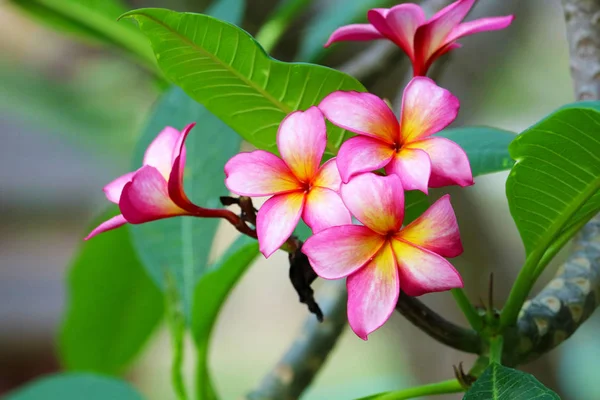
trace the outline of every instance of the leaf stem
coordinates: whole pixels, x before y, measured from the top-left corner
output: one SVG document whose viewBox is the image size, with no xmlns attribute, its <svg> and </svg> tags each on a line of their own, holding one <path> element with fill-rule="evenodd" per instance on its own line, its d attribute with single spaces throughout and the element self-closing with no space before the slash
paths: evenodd
<svg viewBox="0 0 600 400">
<path fill-rule="evenodd" d="M 465 390 L 457 379 L 452 379 L 446 381 L 414 387 L 397 391 L 384 393 L 376 397 L 368 398 L 374 400 L 402 400 L 411 399 L 428 395 L 433 395 L 455 393 L 464 392 Z"/>
<path fill-rule="evenodd" d="M 171 373 L 173 388 L 179 400 L 187 400 L 188 398 L 182 373 L 182 369 L 184 358 L 185 319 L 182 308 L 182 304 L 178 295 L 172 275 L 167 272 L 166 277 L 167 288 L 166 301 L 167 320 L 171 336 L 171 342 L 173 354 Z"/>
<path fill-rule="evenodd" d="M 478 332 L 483 329 L 483 322 L 482 318 L 464 292 L 464 290 L 460 288 L 451 289 L 451 293 L 455 300 L 458 306 L 464 314 L 470 325 L 474 330 Z"/>
<path fill-rule="evenodd" d="M 267 53 L 270 53 L 276 45 L 284 32 L 292 21 L 294 16 L 305 7 L 310 4 L 311 0 L 288 0 L 280 6 L 258 32 L 256 35 L 256 39 Z"/>
<path fill-rule="evenodd" d="M 499 335 L 490 338 L 490 343 L 489 362 L 490 364 L 495 363 L 501 364 L 503 351 L 503 336 Z"/>
</svg>

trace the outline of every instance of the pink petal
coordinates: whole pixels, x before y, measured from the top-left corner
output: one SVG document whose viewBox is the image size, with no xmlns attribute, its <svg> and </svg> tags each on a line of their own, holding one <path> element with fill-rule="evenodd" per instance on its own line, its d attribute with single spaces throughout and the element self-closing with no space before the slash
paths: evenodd
<svg viewBox="0 0 600 400">
<path fill-rule="evenodd" d="M 259 248 L 262 254 L 267 258 L 283 245 L 284 242 L 290 237 L 297 225 L 303 211 L 305 200 L 305 196 L 304 192 L 297 191 L 291 193 L 276 195 L 265 202 L 259 210 L 257 216 L 257 232 L 259 244 Z"/>
<path fill-rule="evenodd" d="M 142 223 L 178 215 L 184 215 L 188 214 L 187 212 L 176 205 L 170 198 L 168 192 L 167 182 L 158 170 L 154 167 L 147 165 L 141 168 L 136 172 L 131 181 L 125 185 L 119 202 L 119 207 L 125 219 L 129 222 L 135 224 Z"/>
<path fill-rule="evenodd" d="M 350 214 L 339 195 L 334 191 L 329 189 L 318 187 L 313 187 L 308 193 L 302 218 L 311 229 L 313 233 L 317 233 L 325 229 L 333 226 L 348 225 L 352 224 L 352 219 Z"/>
<path fill-rule="evenodd" d="M 389 28 L 393 33 L 395 38 L 394 42 L 412 59 L 414 56 L 414 37 L 417 29 L 425 20 L 425 16 L 423 11 L 419 5 L 407 3 L 409 4 L 402 4 L 392 7 L 388 12 L 385 19 Z"/>
<path fill-rule="evenodd" d="M 186 158 L 186 156 L 184 144 L 188 134 L 195 125 L 195 122 L 186 126 L 179 137 L 178 141 L 173 153 L 173 163 L 171 172 L 168 181 L 168 187 L 169 195 L 171 198 L 178 206 L 191 213 L 198 212 L 201 208 L 193 204 L 189 199 L 184 190 L 184 173 Z"/>
<path fill-rule="evenodd" d="M 342 198 L 346 206 L 355 217 L 362 223 L 374 231 L 384 235 L 393 232 L 397 232 L 401 227 L 404 215 L 404 192 L 400 178 L 394 175 L 386 176 L 379 176 L 371 173 L 367 173 L 356 176 L 348 183 L 342 185 L 341 190 Z"/>
<path fill-rule="evenodd" d="M 367 17 L 371 25 L 378 31 L 390 40 L 395 41 L 395 33 L 389 25 L 386 19 L 390 9 L 382 8 L 376 8 L 370 9 L 367 13 Z"/>
<path fill-rule="evenodd" d="M 127 222 L 123 216 L 123 215 L 119 214 L 102 223 L 97 227 L 90 232 L 83 240 L 88 240 L 97 235 L 104 232 L 115 229 L 123 225 Z"/>
<path fill-rule="evenodd" d="M 399 297 L 400 285 L 398 270 L 390 244 L 386 243 L 369 263 L 349 276 L 347 280 L 348 300 L 348 318 L 351 328 L 361 339 L 366 340 L 368 335 L 383 325 L 388 319 L 394 310 Z"/>
<path fill-rule="evenodd" d="M 470 164 L 467 156 L 463 149 L 457 144 L 445 138 L 439 137 L 435 137 L 411 143 L 407 147 L 413 149 L 421 149 L 428 153 L 432 164 L 431 175 L 428 186 L 433 188 L 451 185 L 458 185 L 462 187 L 469 186 L 474 183 Z"/>
<path fill-rule="evenodd" d="M 462 23 L 452 29 L 452 30 L 446 38 L 444 43 L 450 43 L 465 36 L 481 32 L 499 30 L 507 28 L 511 24 L 514 19 L 513 15 L 508 16 L 484 18 Z"/>
<path fill-rule="evenodd" d="M 431 162 L 428 154 L 424 151 L 417 149 L 412 149 L 402 148 L 400 152 L 396 153 L 393 159 L 385 168 L 387 175 L 394 174 L 401 178 L 403 188 L 406 190 L 419 190 L 426 194 L 428 193 L 428 187 L 431 171 Z"/>
<path fill-rule="evenodd" d="M 385 38 L 376 28 L 369 24 L 350 24 L 337 29 L 333 32 L 324 46 L 327 47 L 336 42 L 345 41 L 367 41 Z"/>
<path fill-rule="evenodd" d="M 332 158 L 322 165 L 312 182 L 313 186 L 321 187 L 330 189 L 338 192 L 342 183 L 336 160 L 336 158 Z"/>
<path fill-rule="evenodd" d="M 103 190 L 108 200 L 113 203 L 118 204 L 120 199 L 123 188 L 128 182 L 130 182 L 135 173 L 136 172 L 130 172 L 117 178 L 105 186 L 104 186 Z"/>
<path fill-rule="evenodd" d="M 231 191 L 239 195 L 246 196 L 264 196 L 285 193 L 301 189 L 301 184 L 283 161 L 271 153 L 261 150 L 257 150 L 252 152 L 246 152 L 238 154 L 230 159 L 224 167 L 226 176 L 225 184 Z"/>
<path fill-rule="evenodd" d="M 336 91 L 324 98 L 318 106 L 329 121 L 338 126 L 358 134 L 375 138 L 391 144 L 397 141 L 399 134 L 399 126 L 396 118 L 392 111 L 384 101 L 373 94 L 367 93 Z"/>
<path fill-rule="evenodd" d="M 459 100 L 447 90 L 437 86 L 433 80 L 425 77 L 415 77 L 409 83 L 404 91 L 402 104 L 401 119 L 401 137 L 404 144 L 427 137 L 442 130 L 452 122 L 457 116 L 460 105 Z"/>
<path fill-rule="evenodd" d="M 443 46 L 445 39 L 454 28 L 463 20 L 474 4 L 476 0 L 458 0 L 438 12 L 427 22 L 417 29 L 415 36 L 415 48 L 419 58 L 423 59 L 427 59 L 436 52 L 436 50 Z"/>
<path fill-rule="evenodd" d="M 461 43 L 452 42 L 447 44 L 446 44 L 441 47 L 432 55 L 426 60 L 423 60 L 423 65 L 414 65 L 415 69 L 414 72 L 414 76 L 426 76 L 427 71 L 435 60 L 445 54 L 452 50 L 457 49 L 462 47 Z"/>
<path fill-rule="evenodd" d="M 315 272 L 324 279 L 339 279 L 349 275 L 367 263 L 379 250 L 385 242 L 385 238 L 364 226 L 352 225 L 345 225 L 328 228 L 308 238 L 302 247 L 302 252 L 306 254 Z"/>
<path fill-rule="evenodd" d="M 411 296 L 419 296 L 427 293 L 445 291 L 454 288 L 463 287 L 463 282 L 461 277 L 457 270 L 444 258 L 434 253 L 429 251 L 396 239 L 391 240 L 393 250 L 398 264 L 402 291 Z"/>
<path fill-rule="evenodd" d="M 459 255 L 463 252 L 459 229 L 454 211 L 451 204 L 449 195 L 445 195 L 438 200 L 423 214 L 399 232 L 396 237 L 430 251 L 445 257 L 455 257 Z"/>
<path fill-rule="evenodd" d="M 181 135 L 181 132 L 172 127 L 165 127 L 149 145 L 145 153 L 143 161 L 143 165 L 148 165 L 157 169 L 165 179 L 168 179 L 171 170 L 174 157 L 173 155 Z"/>
<path fill-rule="evenodd" d="M 317 174 L 326 145 L 327 140 L 326 135 L 326 128 L 324 116 L 318 108 L 313 106 L 304 112 L 298 111 L 289 114 L 280 124 L 277 136 L 277 143 L 279 151 L 284 161 L 290 169 L 301 182 L 307 183 Z"/>
<path fill-rule="evenodd" d="M 337 160 L 337 165 L 343 182 L 347 183 L 352 176 L 364 172 L 374 171 L 383 167 L 391 161 L 396 151 L 390 145 L 379 140 L 367 137 L 354 137 L 343 143 L 338 153 Z"/>
</svg>

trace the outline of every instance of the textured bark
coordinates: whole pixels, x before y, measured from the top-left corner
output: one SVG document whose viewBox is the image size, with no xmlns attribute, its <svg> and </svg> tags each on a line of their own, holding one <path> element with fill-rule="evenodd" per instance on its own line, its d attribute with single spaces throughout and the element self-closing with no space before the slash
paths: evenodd
<svg viewBox="0 0 600 400">
<path fill-rule="evenodd" d="M 570 66 L 577 100 L 595 100 L 600 99 L 600 0 L 562 0 L 565 16 L 567 36 L 570 54 Z"/>
</svg>

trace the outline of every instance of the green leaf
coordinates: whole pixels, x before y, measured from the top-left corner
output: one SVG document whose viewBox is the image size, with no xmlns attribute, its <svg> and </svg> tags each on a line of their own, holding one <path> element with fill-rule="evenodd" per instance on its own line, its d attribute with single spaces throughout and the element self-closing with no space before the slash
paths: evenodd
<svg viewBox="0 0 600 400">
<path fill-rule="evenodd" d="M 597 133 L 600 128 L 600 112 L 592 108 L 569 107 L 559 110 L 525 131 L 514 140 L 509 148 L 511 156 L 516 162 L 507 181 L 507 195 L 511 212 L 521 236 L 528 256 L 535 251 L 539 256 L 564 231 L 590 218 L 600 210 L 600 140 Z"/>
<path fill-rule="evenodd" d="M 156 69 L 156 62 L 151 49 L 143 35 L 130 24 L 119 24 L 116 19 L 128 9 L 120 0 L 9 0 L 14 4 L 43 23 L 53 28 L 76 37 L 101 43 L 113 45 L 132 53 L 145 62 L 145 65 L 152 69 Z"/>
<path fill-rule="evenodd" d="M 142 134 L 135 153 L 133 169 L 139 168 L 148 145 L 165 126 L 172 126 L 180 130 L 187 124 L 194 121 L 199 124 L 191 131 L 186 141 L 187 161 L 185 169 L 184 187 L 187 194 L 194 203 L 204 207 L 215 208 L 221 207 L 218 197 L 229 193 L 224 184 L 223 167 L 227 160 L 239 151 L 241 140 L 238 135 L 211 113 L 188 97 L 181 89 L 174 87 L 160 99 L 153 112 L 149 122 Z M 189 320 L 194 289 L 198 280 L 206 271 L 206 266 L 214 235 L 220 220 L 214 219 L 186 217 L 178 217 L 131 226 L 133 243 L 150 275 L 161 288 L 165 290 L 165 275 L 167 271 L 171 273 L 183 303 L 185 316 Z"/>
<path fill-rule="evenodd" d="M 130 241 L 128 229 L 124 227 L 97 236 L 83 244 L 71 268 L 68 278 L 68 307 L 59 338 L 61 360 L 68 369 L 113 374 L 120 373 L 131 361 L 145 343 L 163 316 L 163 297 L 160 291 L 148 276 L 136 255 Z M 94 223 L 93 227 L 116 214 L 115 212 L 106 213 Z"/>
<path fill-rule="evenodd" d="M 534 376 L 514 369 L 508 368 L 496 363 L 492 363 L 477 380 L 466 394 L 463 400 L 560 400 L 559 396 L 555 393 L 541 384 Z"/>
<path fill-rule="evenodd" d="M 214 397 L 213 391 L 208 371 L 208 352 L 211 333 L 219 312 L 230 292 L 241 277 L 259 254 L 257 241 L 242 235 L 234 242 L 223 256 L 213 266 L 209 267 L 208 271 L 199 281 L 194 293 L 193 312 L 191 329 L 198 353 L 197 366 L 197 388 L 201 399 Z"/>
<path fill-rule="evenodd" d="M 302 61 L 315 62 L 322 58 L 328 49 L 323 47 L 332 33 L 338 28 L 342 26 L 357 22 L 367 22 L 367 11 L 372 8 L 384 7 L 397 4 L 398 0 L 363 0 L 359 1 L 337 0 L 333 0 L 321 5 L 322 9 L 316 14 L 314 19 L 308 24 L 305 30 L 305 34 L 301 40 L 297 59 Z"/>
<path fill-rule="evenodd" d="M 7 395 L 3 400 L 109 400 L 143 400 L 143 397 L 132 387 L 128 383 L 116 379 L 89 374 L 75 373 L 66 373 L 48 376 L 34 381 L 15 391 Z"/>
<path fill-rule="evenodd" d="M 306 109 L 316 104 L 329 93 L 338 90 L 350 90 L 365 91 L 364 87 L 355 79 L 341 72 L 317 65 L 280 62 L 269 57 L 255 40 L 246 32 L 235 26 L 205 15 L 177 12 L 161 9 L 141 9 L 126 13 L 123 17 L 131 17 L 138 21 L 141 30 L 150 40 L 160 67 L 167 78 L 171 80 L 251 143 L 260 148 L 276 153 L 276 132 L 281 121 L 289 112 Z M 348 133 L 340 128 L 329 125 L 327 153 L 333 156 Z"/>
<path fill-rule="evenodd" d="M 447 129 L 436 135 L 450 139 L 460 145 L 466 152 L 470 162 L 473 175 L 476 176 L 510 169 L 514 163 L 508 151 L 508 146 L 516 136 L 514 133 L 499 129 L 488 127 L 461 127 L 459 128 Z"/>
<path fill-rule="evenodd" d="M 413 191 L 405 191 L 405 215 L 403 223 L 405 226 L 417 218 L 428 209 L 431 204 L 429 198 L 424 193 L 420 191 L 415 190 Z"/>
</svg>

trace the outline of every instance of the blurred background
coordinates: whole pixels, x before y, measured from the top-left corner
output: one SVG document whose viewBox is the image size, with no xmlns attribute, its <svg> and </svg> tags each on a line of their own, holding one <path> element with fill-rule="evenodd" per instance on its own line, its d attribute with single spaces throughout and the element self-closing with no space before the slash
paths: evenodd
<svg viewBox="0 0 600 400">
<path fill-rule="evenodd" d="M 160 92 L 149 74 L 121 52 L 74 39 L 43 26 L 5 0 L 0 0 L 0 191 L 0 395 L 34 377 L 60 369 L 55 350 L 55 337 L 65 306 L 65 274 L 93 216 L 106 206 L 101 186 L 129 169 L 136 138 Z M 455 125 L 487 125 L 519 132 L 560 106 L 573 100 L 562 11 L 559 0 L 480 0 L 469 17 L 516 14 L 514 24 L 504 31 L 484 33 L 462 39 L 464 47 L 452 53 L 439 77 L 439 84 L 453 91 L 461 100 L 461 113 Z M 267 260 L 259 259 L 235 289 L 220 315 L 211 351 L 213 378 L 223 399 L 234 399 L 249 391 L 276 362 L 292 340 L 308 314 L 288 282 L 286 255 L 280 252 Z M 364 343 L 347 329 L 305 398 L 309 400 L 354 398 L 381 391 L 451 378 L 453 364 L 473 362 L 472 356 L 449 350 L 425 336 L 396 314 Z M 477 178 L 474 187 L 452 191 L 466 252 L 455 263 L 465 279 L 466 290 L 476 304 L 485 295 L 490 271 L 496 275 L 495 302 L 501 305 L 525 256 L 504 195 L 505 172 Z M 600 382 L 591 375 L 600 366 L 599 319 L 597 314 L 562 347 L 523 368 L 567 399 L 591 399 L 600 389 Z M 127 376 L 150 400 L 174 399 L 169 383 L 170 347 L 165 328 L 154 335 Z M 276 59 L 292 60 L 299 46 L 297 40 L 334 0 L 314 0 L 273 52 Z M 364 82 L 371 91 L 394 100 L 403 81 L 404 59 L 397 53 L 398 61 Z M 249 0 L 243 27 L 253 34 L 276 5 L 276 0 Z M 162 6 L 181 11 L 202 11 L 207 4 L 196 0 L 128 0 L 129 7 Z M 465 324 L 448 293 L 424 296 L 423 301 L 451 319 Z M 338 67 L 365 46 L 339 46 L 334 53 L 322 58 L 319 62 Z M 232 241 L 231 231 L 223 229 L 213 257 Z M 348 6 L 348 0 L 337 1 L 340 8 Z M 192 375 L 191 346 L 188 370 Z"/>
</svg>

